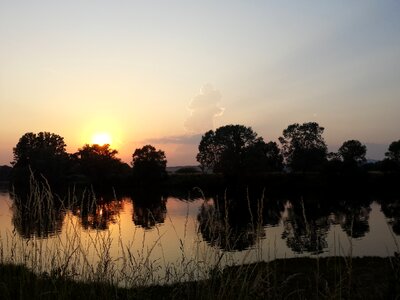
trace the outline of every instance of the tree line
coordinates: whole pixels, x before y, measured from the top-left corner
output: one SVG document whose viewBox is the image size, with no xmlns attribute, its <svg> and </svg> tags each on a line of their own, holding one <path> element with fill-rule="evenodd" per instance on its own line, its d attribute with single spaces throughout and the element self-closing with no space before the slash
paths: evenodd
<svg viewBox="0 0 400 300">
<path fill-rule="evenodd" d="M 324 128 L 314 121 L 301 124 L 296 123 L 288 126 L 279 138 L 280 145 L 273 141 L 265 142 L 252 128 L 241 125 L 226 125 L 215 130 L 209 130 L 202 136 L 198 149 L 197 159 L 203 172 L 221 173 L 225 176 L 232 176 L 270 172 L 319 172 L 323 171 L 336 172 L 343 172 L 356 170 L 366 163 L 366 155 L 367 147 L 358 140 L 349 140 L 344 142 L 336 153 L 330 153 L 323 137 Z M 167 161 L 164 151 L 157 149 L 151 145 L 146 145 L 133 151 L 131 165 L 122 162 L 117 156 L 118 151 L 108 145 L 86 144 L 74 153 L 67 153 L 64 138 L 59 135 L 49 132 L 29 133 L 23 135 L 13 149 L 12 178 L 14 182 L 27 182 L 32 175 L 52 183 L 81 182 L 101 185 L 108 184 L 114 185 L 122 182 L 140 184 L 145 184 L 159 182 L 167 177 L 166 167 Z M 400 140 L 391 143 L 383 161 L 376 164 L 375 168 L 385 171 L 400 171 Z"/>
<path fill-rule="evenodd" d="M 366 163 L 366 157 L 367 147 L 358 140 L 348 140 L 343 143 L 336 153 L 328 152 L 328 148 L 323 136 L 324 128 L 314 121 L 301 124 L 295 123 L 287 127 L 279 138 L 280 146 L 275 142 L 267 142 L 249 127 L 241 125 L 228 125 L 206 132 L 202 137 L 199 147 L 199 152 L 196 157 L 202 169 L 229 175 L 248 173 L 282 171 L 283 169 L 293 172 L 344 171 L 354 170 Z M 378 164 L 377 168 L 388 171 L 400 171 L 400 140 L 391 143 L 385 155 L 386 159 Z"/>
<path fill-rule="evenodd" d="M 52 184 L 62 184 L 70 182 L 88 184 L 92 184 L 100 187 L 104 185 L 115 185 L 126 182 L 127 180 L 139 182 L 138 183 L 159 181 L 166 177 L 166 165 L 167 161 L 164 152 L 150 145 L 146 145 L 141 148 L 135 150 L 132 156 L 131 166 L 123 162 L 117 157 L 118 151 L 115 149 L 111 149 L 109 144 L 101 145 L 95 144 L 91 145 L 87 144 L 80 148 L 74 153 L 67 153 L 64 138 L 56 134 L 47 132 L 39 132 L 38 134 L 32 133 L 27 133 L 22 136 L 17 144 L 13 149 L 14 160 L 11 163 L 13 167 L 12 177 L 12 181 L 17 184 L 25 184 L 32 178 L 39 180 L 45 180 Z"/>
</svg>

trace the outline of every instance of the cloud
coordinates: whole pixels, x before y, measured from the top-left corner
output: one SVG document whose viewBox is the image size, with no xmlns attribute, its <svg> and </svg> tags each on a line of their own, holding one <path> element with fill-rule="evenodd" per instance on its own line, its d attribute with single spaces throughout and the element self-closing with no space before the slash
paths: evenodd
<svg viewBox="0 0 400 300">
<path fill-rule="evenodd" d="M 217 90 L 210 84 L 206 84 L 201 88 L 200 93 L 193 98 L 190 103 L 188 107 L 190 111 L 190 115 L 186 121 L 185 121 L 184 125 L 188 132 L 195 133 L 203 133 L 209 130 L 214 129 L 214 119 L 219 116 L 223 115 L 224 109 L 220 105 L 221 97 L 222 99 L 221 93 Z"/>
<path fill-rule="evenodd" d="M 170 136 L 158 138 L 153 138 L 145 140 L 146 143 L 155 144 L 169 144 L 190 145 L 198 145 L 200 142 L 202 135 L 200 134 L 194 134 L 190 135 L 184 135 Z"/>
</svg>

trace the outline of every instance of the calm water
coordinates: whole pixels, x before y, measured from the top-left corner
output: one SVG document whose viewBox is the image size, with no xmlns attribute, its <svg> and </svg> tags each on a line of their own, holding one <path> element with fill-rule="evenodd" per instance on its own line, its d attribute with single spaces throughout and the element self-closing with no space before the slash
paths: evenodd
<svg viewBox="0 0 400 300">
<path fill-rule="evenodd" d="M 70 209 L 54 208 L 44 214 L 27 211 L 16 205 L 7 192 L 2 192 L 0 196 L 0 235 L 1 259 L 7 261 L 21 262 L 33 265 L 43 264 L 41 271 L 51 267 L 52 261 L 46 261 L 46 257 L 36 258 L 32 252 L 45 256 L 56 251 L 61 257 L 66 248 L 71 252 L 81 249 L 87 249 L 84 259 L 96 264 L 104 251 L 115 262 L 128 251 L 135 257 L 149 258 L 159 265 L 161 269 L 186 259 L 194 257 L 203 262 L 213 262 L 226 253 L 223 264 L 230 264 L 299 256 L 320 255 L 387 256 L 399 251 L 400 237 L 400 201 L 380 201 L 360 202 L 350 204 L 345 201 L 338 201 L 334 204 L 307 203 L 307 199 L 298 201 L 280 200 L 265 201 L 255 209 L 251 208 L 248 203 L 239 205 L 233 204 L 226 208 L 225 203 L 212 198 L 184 200 L 172 197 L 160 198 L 155 201 L 142 203 L 129 197 L 111 201 L 99 201 L 95 206 L 88 208 L 77 205 Z M 51 222 L 45 218 L 51 218 Z"/>
</svg>

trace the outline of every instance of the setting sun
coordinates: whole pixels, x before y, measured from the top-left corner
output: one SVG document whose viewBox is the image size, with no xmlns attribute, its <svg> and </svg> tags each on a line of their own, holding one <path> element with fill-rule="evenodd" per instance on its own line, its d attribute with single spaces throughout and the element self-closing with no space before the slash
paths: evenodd
<svg viewBox="0 0 400 300">
<path fill-rule="evenodd" d="M 111 146 L 112 139 L 109 133 L 97 133 L 92 136 L 92 144 L 96 144 L 101 145 L 110 144 Z"/>
</svg>

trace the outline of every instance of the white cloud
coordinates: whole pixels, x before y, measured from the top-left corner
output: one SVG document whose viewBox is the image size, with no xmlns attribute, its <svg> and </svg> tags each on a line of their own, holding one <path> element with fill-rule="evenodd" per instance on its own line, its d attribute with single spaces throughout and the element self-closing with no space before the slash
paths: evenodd
<svg viewBox="0 0 400 300">
<path fill-rule="evenodd" d="M 201 88 L 200 93 L 193 98 L 188 107 L 191 113 L 184 125 L 187 130 L 192 133 L 203 133 L 209 130 L 214 129 L 214 119 L 219 116 L 223 115 L 224 109 L 220 106 L 221 98 L 222 98 L 221 93 L 217 90 L 210 84 L 206 84 Z"/>
</svg>

